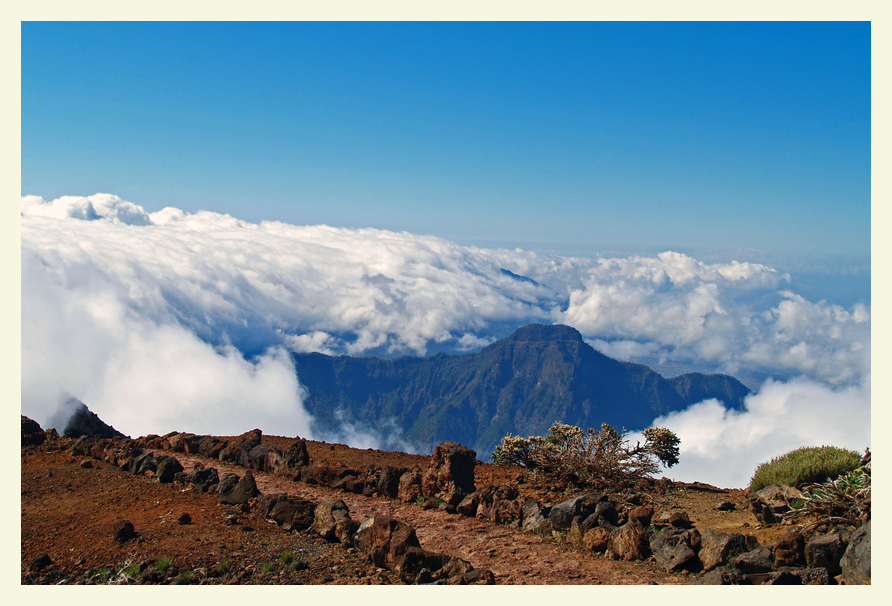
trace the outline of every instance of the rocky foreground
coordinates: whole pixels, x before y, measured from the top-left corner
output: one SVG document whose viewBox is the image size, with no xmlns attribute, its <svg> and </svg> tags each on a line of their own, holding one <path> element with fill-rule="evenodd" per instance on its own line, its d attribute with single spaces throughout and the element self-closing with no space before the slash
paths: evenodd
<svg viewBox="0 0 892 606">
<path fill-rule="evenodd" d="M 539 485 L 517 468 L 479 463 L 474 452 L 456 443 L 443 442 L 431 456 L 357 449 L 306 440 L 263 435 L 259 429 L 231 438 L 178 433 L 140 438 L 61 437 L 22 416 L 22 584 L 830 584 L 870 584 L 870 524 L 794 526 L 780 519 L 796 491 L 777 485 L 756 493 L 659 480 L 581 490 L 573 485 Z"/>
</svg>

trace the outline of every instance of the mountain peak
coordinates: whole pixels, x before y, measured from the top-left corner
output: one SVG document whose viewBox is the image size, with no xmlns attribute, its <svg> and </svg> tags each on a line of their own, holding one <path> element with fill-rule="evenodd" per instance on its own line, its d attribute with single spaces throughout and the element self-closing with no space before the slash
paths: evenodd
<svg viewBox="0 0 892 606">
<path fill-rule="evenodd" d="M 518 329 L 507 338 L 507 340 L 516 341 L 549 342 L 562 341 L 583 342 L 582 336 L 577 329 L 564 325 L 555 325 L 531 324 Z"/>
</svg>

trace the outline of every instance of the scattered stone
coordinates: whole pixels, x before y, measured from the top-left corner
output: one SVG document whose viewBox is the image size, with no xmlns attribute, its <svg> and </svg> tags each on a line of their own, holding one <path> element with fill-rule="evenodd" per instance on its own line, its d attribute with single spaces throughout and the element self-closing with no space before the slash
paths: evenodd
<svg viewBox="0 0 892 606">
<path fill-rule="evenodd" d="M 671 572 L 683 570 L 696 571 L 700 569 L 701 565 L 692 543 L 699 543 L 699 533 L 695 530 L 689 530 L 672 527 L 662 529 L 650 537 L 649 544 L 652 553 L 658 565 Z"/>
<path fill-rule="evenodd" d="M 806 543 L 804 551 L 807 568 L 825 568 L 830 576 L 834 577 L 842 573 L 840 562 L 846 550 L 847 544 L 839 534 L 834 533 L 817 537 Z"/>
<path fill-rule="evenodd" d="M 783 534 L 773 546 L 775 559 L 775 567 L 779 569 L 783 567 L 789 567 L 804 566 L 806 563 L 805 552 L 805 539 L 799 532 L 790 531 Z"/>
<path fill-rule="evenodd" d="M 93 464 L 91 460 L 89 459 L 85 459 L 85 460 L 80 461 L 79 466 L 84 469 L 88 469 L 93 468 Z"/>
<path fill-rule="evenodd" d="M 32 446 L 38 446 L 44 443 L 46 439 L 46 434 L 37 422 L 21 414 L 21 447 Z"/>
<path fill-rule="evenodd" d="M 219 483 L 219 476 L 216 468 L 212 467 L 196 469 L 189 475 L 189 481 L 202 492 L 208 492 L 211 486 Z"/>
<path fill-rule="evenodd" d="M 313 527 L 317 534 L 328 541 L 339 541 L 344 544 L 351 544 L 354 535 L 359 525 L 350 518 L 348 508 L 342 499 L 335 500 L 324 500 L 315 507 Z"/>
<path fill-rule="evenodd" d="M 635 519 L 643 526 L 646 528 L 650 526 L 655 511 L 651 505 L 639 505 L 631 510 L 628 515 L 629 520 Z"/>
<path fill-rule="evenodd" d="M 400 479 L 408 470 L 401 468 L 395 468 L 390 465 L 385 465 L 381 470 L 377 483 L 377 491 L 380 496 L 396 499 L 398 495 Z"/>
<path fill-rule="evenodd" d="M 417 501 L 418 497 L 422 495 L 422 473 L 417 470 L 413 470 L 402 475 L 399 481 L 398 488 L 398 499 L 402 502 L 409 503 L 413 503 Z"/>
<path fill-rule="evenodd" d="M 705 571 L 709 571 L 720 566 L 724 566 L 735 556 L 745 553 L 758 545 L 748 545 L 745 536 L 739 533 L 723 533 L 710 528 L 704 528 L 701 532 L 701 542 L 698 556 Z"/>
<path fill-rule="evenodd" d="M 859 527 L 851 537 L 847 548 L 840 562 L 841 573 L 839 579 L 841 583 L 848 585 L 859 585 L 871 584 L 871 521 L 867 522 Z"/>
<path fill-rule="evenodd" d="M 189 513 L 183 512 L 177 519 L 179 525 L 189 525 L 192 521 L 191 517 Z"/>
<path fill-rule="evenodd" d="M 28 567 L 28 571 L 37 572 L 46 568 L 52 564 L 52 561 L 50 557 L 47 553 L 41 553 L 32 559 Z M 27 417 L 23 417 L 24 420 Z"/>
<path fill-rule="evenodd" d="M 147 568 L 141 572 L 141 579 L 143 583 L 151 584 L 158 583 L 162 581 L 164 577 L 162 573 L 155 568 Z"/>
<path fill-rule="evenodd" d="M 240 479 L 236 474 L 227 474 L 221 479 L 218 491 L 218 501 L 224 504 L 235 505 L 247 504 L 248 500 L 257 496 L 260 494 L 252 472 L 249 468 Z"/>
<path fill-rule="evenodd" d="M 720 501 L 717 506 L 716 509 L 720 511 L 732 511 L 736 509 L 736 505 L 729 501 Z"/>
<path fill-rule="evenodd" d="M 117 543 L 124 543 L 136 537 L 136 533 L 133 525 L 130 521 L 124 520 L 119 520 L 114 523 L 112 528 L 113 534 L 113 540 Z"/>
<path fill-rule="evenodd" d="M 646 529 L 637 520 L 632 520 L 610 533 L 608 543 L 607 554 L 610 558 L 630 561 L 647 559 L 650 555 L 650 548 Z"/>
<path fill-rule="evenodd" d="M 552 507 L 549 513 L 549 519 L 556 530 L 568 530 L 571 526 L 573 519 L 578 516 L 584 520 L 596 512 L 599 505 L 608 499 L 605 495 L 598 493 L 588 493 L 570 499 L 560 503 Z"/>
<path fill-rule="evenodd" d="M 428 469 L 421 478 L 422 494 L 427 498 L 438 498 L 447 503 L 458 505 L 464 497 L 475 492 L 474 471 L 476 464 L 476 452 L 455 442 L 445 441 L 435 447 Z"/>
<path fill-rule="evenodd" d="M 552 528 L 551 522 L 548 517 L 547 510 L 543 508 L 537 500 L 530 498 L 525 501 L 521 509 L 521 530 L 528 532 L 550 532 Z"/>
<path fill-rule="evenodd" d="M 584 548 L 597 553 L 603 552 L 608 549 L 610 532 L 602 527 L 596 527 L 584 532 L 582 539 L 582 544 Z"/>
<path fill-rule="evenodd" d="M 672 527 L 686 529 L 694 527 L 686 511 L 681 511 L 679 512 L 675 512 L 670 515 L 667 520 L 668 524 Z"/>
<path fill-rule="evenodd" d="M 157 467 L 157 476 L 159 483 L 170 483 L 174 481 L 176 474 L 185 471 L 182 465 L 176 458 L 168 456 L 160 460 Z"/>
<path fill-rule="evenodd" d="M 742 572 L 749 574 L 774 572 L 774 555 L 771 546 L 762 546 L 736 557 L 730 563 Z"/>
<path fill-rule="evenodd" d="M 752 585 L 753 583 L 742 572 L 728 567 L 719 567 L 706 572 L 703 576 L 693 581 L 691 585 Z"/>
<path fill-rule="evenodd" d="M 830 584 L 830 577 L 825 568 L 805 569 L 795 569 L 790 568 L 770 573 L 764 584 L 773 585 L 826 585 Z"/>
<path fill-rule="evenodd" d="M 783 484 L 773 484 L 754 493 L 750 493 L 746 498 L 752 512 L 759 522 L 766 525 L 779 523 L 783 514 L 790 510 L 790 502 L 802 494 L 797 489 Z"/>
</svg>

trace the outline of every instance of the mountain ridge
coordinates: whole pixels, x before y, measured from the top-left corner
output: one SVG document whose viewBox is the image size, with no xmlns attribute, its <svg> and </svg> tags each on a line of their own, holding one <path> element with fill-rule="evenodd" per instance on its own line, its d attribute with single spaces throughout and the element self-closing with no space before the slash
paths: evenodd
<svg viewBox="0 0 892 606">
<path fill-rule="evenodd" d="M 369 357 L 331 356 L 318 353 L 292 354 L 299 381 L 306 391 L 305 407 L 314 418 L 314 430 L 334 434 L 343 422 L 384 436 L 396 428 L 405 440 L 425 450 L 446 439 L 472 447 L 485 458 L 508 432 L 520 435 L 543 435 L 555 420 L 579 426 L 599 428 L 602 423 L 634 430 L 646 427 L 658 416 L 682 409 L 706 398 L 718 398 L 729 408 L 740 409 L 749 389 L 732 376 L 691 373 L 667 379 L 644 365 L 612 359 L 589 346 L 575 328 L 561 325 L 530 324 L 474 353 L 455 355 L 441 353 L 423 358 L 406 356 L 390 360 Z"/>
</svg>

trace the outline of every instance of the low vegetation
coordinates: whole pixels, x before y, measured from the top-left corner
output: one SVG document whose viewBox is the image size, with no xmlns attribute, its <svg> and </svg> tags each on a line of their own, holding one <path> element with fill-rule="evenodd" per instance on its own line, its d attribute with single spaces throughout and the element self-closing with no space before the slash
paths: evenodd
<svg viewBox="0 0 892 606">
<path fill-rule="evenodd" d="M 784 515 L 786 519 L 799 520 L 805 518 L 810 518 L 814 521 L 807 526 L 816 526 L 827 523 L 843 523 L 859 525 L 867 521 L 870 517 L 871 495 L 871 470 L 870 461 L 851 471 L 831 480 L 805 487 L 800 498 L 794 501 L 792 510 Z"/>
<path fill-rule="evenodd" d="M 510 434 L 503 438 L 491 457 L 496 464 L 512 464 L 522 466 L 549 480 L 570 482 L 580 485 L 593 485 L 599 483 L 616 483 L 646 477 L 659 471 L 661 464 L 669 468 L 678 463 L 678 451 L 679 438 L 670 430 L 663 428 L 649 428 L 644 431 L 645 442 L 631 445 L 624 430 L 620 432 L 604 423 L 599 431 L 590 428 L 585 431 L 578 427 L 557 422 L 551 427 L 547 436 L 524 438 Z"/>
<path fill-rule="evenodd" d="M 861 455 L 856 452 L 828 446 L 808 447 L 796 449 L 759 466 L 751 479 L 750 488 L 756 491 L 773 484 L 783 484 L 799 488 L 837 478 L 860 467 Z"/>
</svg>

